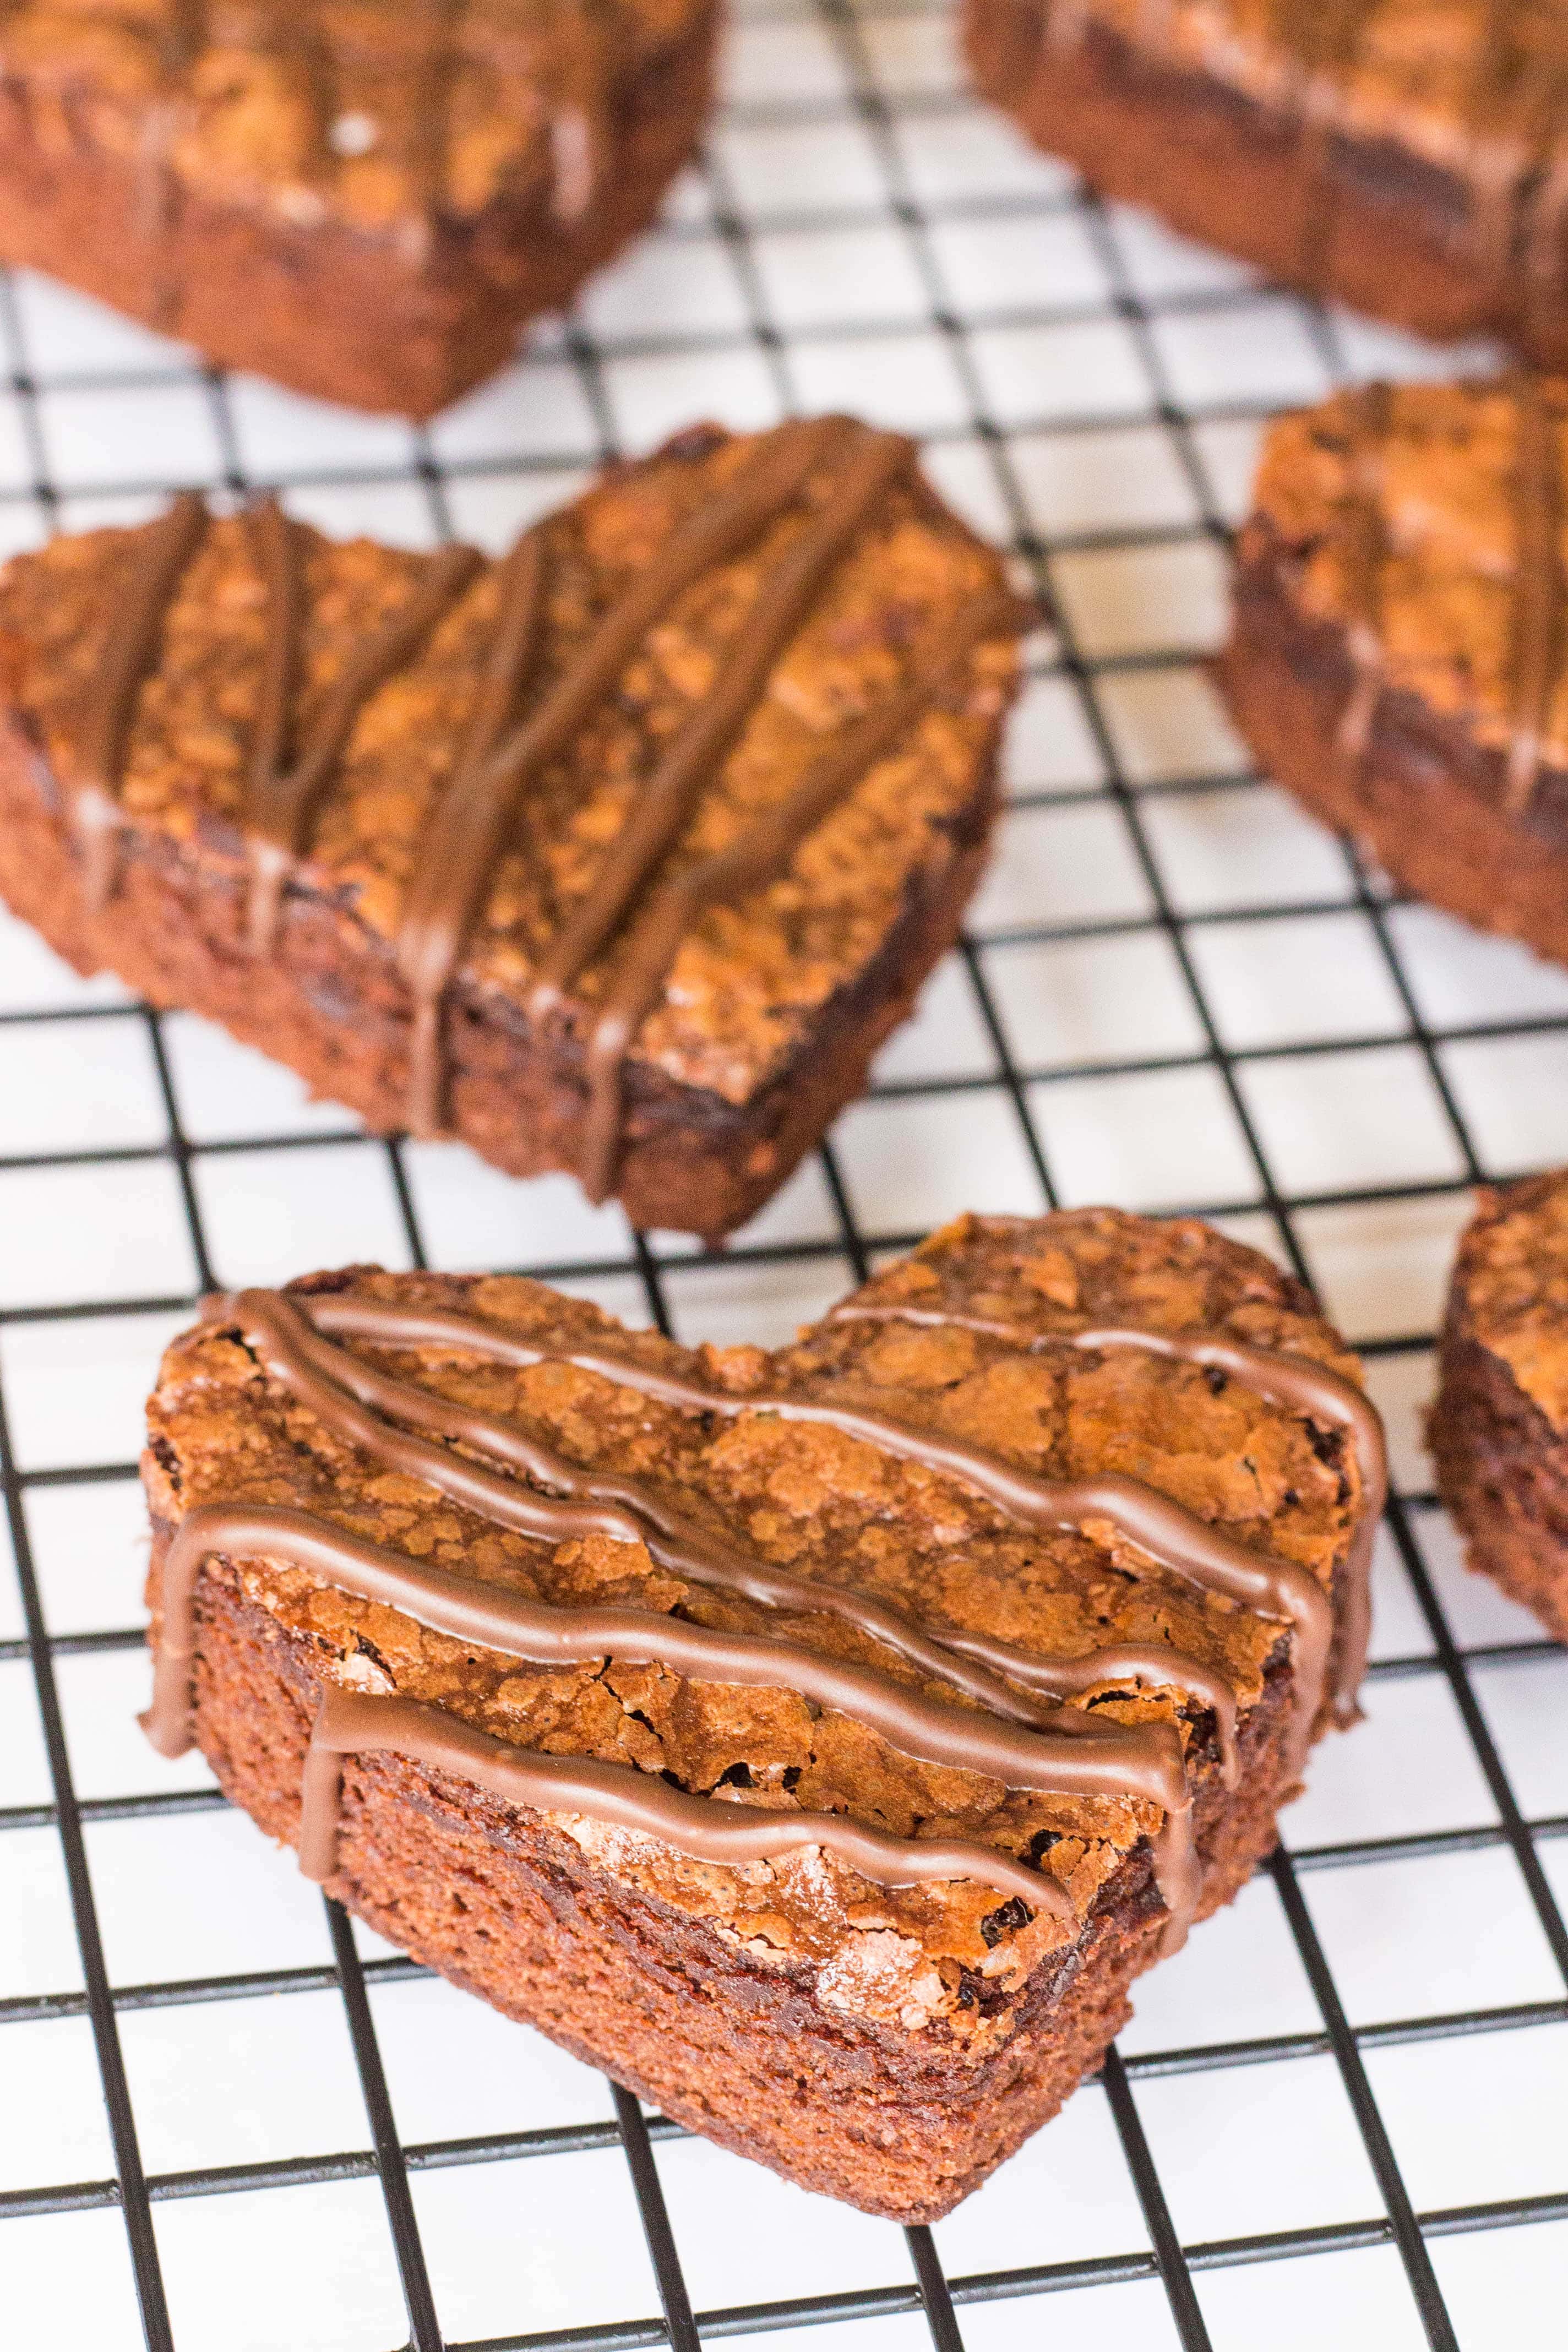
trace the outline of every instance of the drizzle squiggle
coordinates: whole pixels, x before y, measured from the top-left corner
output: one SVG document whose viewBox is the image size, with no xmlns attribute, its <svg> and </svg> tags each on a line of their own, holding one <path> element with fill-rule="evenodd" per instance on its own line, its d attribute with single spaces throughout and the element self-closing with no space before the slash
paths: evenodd
<svg viewBox="0 0 1568 2352">
<path fill-rule="evenodd" d="M 1309 1570 L 1237 1542 L 1142 1481 L 1110 1473 L 1072 1483 L 1040 1479 L 974 1447 L 877 1412 L 792 1395 L 730 1391 L 661 1371 L 605 1349 L 553 1349 L 512 1327 L 450 1312 L 403 1308 L 363 1298 L 326 1295 L 310 1299 L 310 1317 L 321 1329 L 394 1347 L 449 1346 L 520 1368 L 561 1361 L 671 1404 L 731 1417 L 750 1412 L 831 1426 L 881 1451 L 969 1484 L 1016 1522 L 1054 1529 L 1078 1529 L 1087 1520 L 1106 1519 L 1159 1564 L 1205 1591 L 1214 1591 L 1295 1628 L 1297 1697 L 1290 1735 L 1290 1769 L 1300 1770 L 1323 1701 L 1335 1631 L 1331 1600 Z M 943 1632 L 942 1641 L 1011 1673 L 1003 1657 L 973 1646 L 985 1637 L 965 1636 L 962 1643 Z"/>
</svg>

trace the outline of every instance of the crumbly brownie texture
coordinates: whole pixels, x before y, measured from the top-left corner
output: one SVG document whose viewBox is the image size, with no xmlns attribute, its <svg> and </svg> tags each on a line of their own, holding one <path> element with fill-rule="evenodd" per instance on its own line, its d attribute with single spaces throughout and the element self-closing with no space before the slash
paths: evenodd
<svg viewBox="0 0 1568 2352">
<path fill-rule="evenodd" d="M 189 497 L 151 526 L 56 540 L 0 574 L 0 893 L 81 971 L 109 966 L 156 1002 L 207 1013 L 384 1129 L 454 1132 L 511 1173 L 574 1168 L 596 1198 L 616 1192 L 637 1223 L 721 1234 L 751 1215 L 820 1134 L 956 931 L 996 810 L 995 751 L 1028 612 L 1006 593 L 997 558 L 933 498 L 903 439 L 831 417 L 742 438 L 700 426 L 531 529 L 500 563 L 458 546 L 431 556 L 326 540 L 268 505 L 216 520 Z"/>
<path fill-rule="evenodd" d="M 1441 1344 L 1439 1391 L 1428 1428 L 1440 1493 L 1467 1540 L 1469 1563 L 1537 1613 L 1550 1632 L 1568 1643 L 1568 1170 L 1557 1170 L 1485 1194 L 1460 1244 Z"/>
<path fill-rule="evenodd" d="M 1520 937 L 1542 955 L 1568 963 L 1568 676 L 1563 537 L 1568 386 L 1552 379 L 1362 389 L 1278 423 L 1266 443 L 1251 516 L 1239 535 L 1233 634 L 1217 672 L 1236 719 L 1264 765 L 1324 821 L 1357 837 L 1405 887 L 1482 928 Z"/>
<path fill-rule="evenodd" d="M 944 2213 L 1056 2109 L 1125 2020 L 1131 1978 L 1234 1893 L 1275 1838 L 1275 1812 L 1327 1721 L 1351 1719 L 1364 1651 L 1366 1563 L 1384 1483 L 1381 1434 L 1342 1344 L 1292 1280 L 1205 1227 L 1085 1210 L 1034 1221 L 963 1218 L 782 1349 L 688 1349 L 521 1278 L 347 1272 L 207 1302 L 202 1325 L 170 1348 L 149 1412 L 155 1697 L 146 1726 L 163 1753 L 199 1742 L 227 1792 L 378 1931 L 701 2131 L 805 2184 L 906 2221 Z"/>
<path fill-rule="evenodd" d="M 1221 246 L 1287 284 L 1348 302 L 1440 341 L 1483 332 L 1508 338 L 1539 366 L 1568 364 L 1568 38 L 1560 9 L 1518 0 L 965 0 L 966 47 L 979 87 L 1044 146 L 1067 157 L 1104 194 L 1152 206 L 1182 231 Z"/>
<path fill-rule="evenodd" d="M 717 13 L 712 0 L 245 0 L 210 9 L 204 0 L 77 1 L 7 10 L 0 40 L 0 258 L 48 270 L 217 360 L 353 406 L 428 415 L 505 362 L 524 320 L 560 304 L 650 215 L 669 180 L 689 156 L 708 106 Z"/>
</svg>

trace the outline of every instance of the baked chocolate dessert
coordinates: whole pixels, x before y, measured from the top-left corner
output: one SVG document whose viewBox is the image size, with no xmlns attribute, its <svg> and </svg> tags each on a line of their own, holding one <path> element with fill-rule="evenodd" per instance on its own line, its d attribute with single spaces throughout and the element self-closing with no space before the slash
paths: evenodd
<svg viewBox="0 0 1568 2352">
<path fill-rule="evenodd" d="M 1217 672 L 1235 718 L 1265 767 L 1327 823 L 1359 838 L 1399 884 L 1484 929 L 1516 935 L 1544 956 L 1568 962 L 1568 717 L 1563 537 L 1568 386 L 1555 380 L 1359 388 L 1274 425 L 1264 448 L 1252 513 L 1238 539 L 1233 634 Z"/>
<path fill-rule="evenodd" d="M 1568 365 L 1568 25 L 1560 7 L 1527 0 L 964 0 L 966 48 L 980 89 L 1106 194 L 1152 207 L 1181 231 L 1221 247 L 1300 290 L 1342 300 L 1438 341 L 1488 332 L 1507 339 L 1538 366 Z"/>
<path fill-rule="evenodd" d="M 1352 1719 L 1365 1649 L 1367 1561 L 1385 1483 L 1381 1432 L 1342 1343 L 1292 1279 L 1205 1226 L 1086 1210 L 1034 1220 L 961 1218 L 779 1350 L 687 1349 L 523 1279 L 351 1270 L 206 1302 L 201 1325 L 170 1347 L 149 1412 L 154 1745 L 169 1756 L 198 1742 L 228 1794 L 377 1931 L 722 2144 L 870 2211 L 914 2221 L 943 2214 L 1058 2107 L 1126 2019 L 1131 1979 L 1234 1893 L 1275 1840 L 1275 1814 L 1327 1723 Z"/>
<path fill-rule="evenodd" d="M 722 1234 L 754 1212 L 862 1083 L 868 1059 L 955 936 L 997 806 L 996 747 L 1029 610 L 1006 592 L 999 562 L 925 487 L 909 441 L 833 416 L 742 438 L 699 426 L 531 529 L 500 563 L 458 545 L 431 555 L 325 540 L 269 504 L 218 520 L 187 496 L 150 526 L 58 539 L 0 572 L 0 893 L 81 971 L 108 966 L 155 1002 L 207 1013 L 384 1130 L 451 1131 L 511 1173 L 574 1168 L 595 1199 L 616 1192 L 637 1222 Z"/>
<path fill-rule="evenodd" d="M 1533 1611 L 1555 1637 L 1568 1643 L 1568 1171 L 1558 1169 L 1485 1194 L 1460 1243 L 1441 1343 L 1439 1391 L 1428 1429 L 1440 1494 L 1466 1538 L 1469 1564 Z"/>
<path fill-rule="evenodd" d="M 141 0 L 133 9 L 104 0 L 32 5 L 23 2 L 0 25 L 0 259 L 48 271 L 217 360 L 336 402 L 426 417 L 507 361 L 522 321 L 565 302 L 585 277 L 646 222 L 693 146 L 709 104 L 717 12 L 709 0 Z"/>
</svg>

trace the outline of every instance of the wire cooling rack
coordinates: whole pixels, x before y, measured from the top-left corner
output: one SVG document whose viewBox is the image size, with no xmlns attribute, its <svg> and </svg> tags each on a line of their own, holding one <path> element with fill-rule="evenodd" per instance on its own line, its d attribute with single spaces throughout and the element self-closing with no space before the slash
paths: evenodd
<svg viewBox="0 0 1568 2352">
<path fill-rule="evenodd" d="M 324 527 L 425 541 L 452 529 L 497 546 L 603 458 L 705 414 L 763 424 L 790 406 L 845 405 L 929 436 L 934 477 L 1051 592 L 1060 627 L 1035 643 L 1000 856 L 966 939 L 825 1150 L 722 1255 L 588 1209 L 565 1180 L 511 1184 L 454 1149 L 378 1143 L 211 1029 L 67 975 L 18 925 L 0 930 L 0 1451 L 15 1580 L 0 1568 L 0 2341 L 62 2352 L 386 2352 L 749 2342 L 833 2352 L 994 2352 L 1088 2328 L 1100 2347 L 1489 2347 L 1545 2341 L 1568 2301 L 1568 1662 L 1521 1612 L 1465 1575 L 1429 1491 L 1417 1426 L 1447 1260 L 1474 1182 L 1568 1154 L 1568 979 L 1407 904 L 1247 769 L 1198 667 L 1222 620 L 1224 544 L 1265 415 L 1349 377 L 1452 364 L 1356 322 L 1318 312 L 1089 197 L 961 92 L 944 11 L 889 0 L 786 0 L 739 12 L 725 113 L 659 229 L 508 375 L 419 434 L 202 373 L 186 356 L 41 280 L 4 289 L 10 377 L 0 396 L 0 544 L 145 511 L 172 481 L 275 482 Z M 1137 2019 L 1098 2082 L 947 2223 L 903 2235 L 720 2154 L 354 1928 L 222 1802 L 199 1759 L 163 1768 L 140 1740 L 138 1412 L 158 1350 L 201 1288 L 349 1260 L 526 1267 L 693 1339 L 774 1338 L 958 1207 L 1020 1210 L 1099 1199 L 1204 1213 L 1308 1275 L 1364 1352 L 1396 1460 L 1366 1726 L 1321 1749 L 1273 1865 L 1140 1992 Z"/>
</svg>

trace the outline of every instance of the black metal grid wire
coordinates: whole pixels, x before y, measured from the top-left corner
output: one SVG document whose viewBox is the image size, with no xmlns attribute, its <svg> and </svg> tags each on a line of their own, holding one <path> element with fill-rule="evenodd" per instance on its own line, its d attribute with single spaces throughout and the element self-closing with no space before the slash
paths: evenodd
<svg viewBox="0 0 1568 2352">
<path fill-rule="evenodd" d="M 330 1963 L 143 1984 L 111 1983 L 100 1937 L 83 1829 L 101 1822 L 202 1812 L 223 1803 L 212 1790 L 84 1801 L 75 1794 L 55 1670 L 58 1658 L 137 1646 L 136 1628 L 49 1634 L 23 1507 L 29 1489 L 132 1476 L 126 1462 L 54 1471 L 20 1468 L 0 1395 L 0 1479 L 20 1585 L 25 1633 L 0 1645 L 0 1660 L 31 1664 L 52 1786 L 48 1802 L 0 1808 L 0 1831 L 53 1828 L 63 1857 L 83 1989 L 0 2000 L 0 2024 L 79 2018 L 89 2024 L 109 2123 L 113 2176 L 0 2193 L 0 2282 L 5 2219 L 113 2206 L 122 2213 L 147 2346 L 175 2352 L 153 2214 L 163 2201 L 373 2177 L 381 2184 L 416 2352 L 523 2352 L 523 2347 L 695 2347 L 700 2339 L 922 2312 L 937 2352 L 959 2352 L 966 2307 L 1086 2286 L 1158 2279 L 1184 2352 L 1210 2344 L 1194 2280 L 1215 2269 L 1365 2248 L 1394 2248 L 1433 2352 L 1460 2346 L 1434 2271 L 1429 2247 L 1446 2236 L 1568 2219 L 1568 2162 L 1555 2192 L 1417 2212 L 1403 2180 L 1364 2062 L 1381 2049 L 1568 2021 L 1568 1931 L 1542 1864 L 1546 1842 L 1568 1838 L 1568 1814 L 1530 1819 L 1520 1806 L 1471 1680 L 1471 1669 L 1518 1667 L 1551 1654 L 1545 1641 L 1460 1647 L 1417 1540 L 1436 1505 L 1430 1493 L 1397 1492 L 1388 1526 L 1431 1643 L 1430 1652 L 1379 1659 L 1373 1683 L 1431 1677 L 1448 1690 L 1497 1813 L 1494 1822 L 1281 1851 L 1268 1865 L 1321 2019 L 1311 2030 L 1107 2059 L 1102 2085 L 1149 2232 L 1142 2251 L 949 2278 L 928 2231 L 909 2231 L 913 2282 L 693 2313 L 660 2184 L 657 2149 L 677 2128 L 616 2089 L 613 2120 L 413 2145 L 398 2139 L 368 1991 L 421 1973 L 404 1958 L 360 1958 L 343 1914 L 329 1903 Z M 1037 672 L 1069 691 L 1103 780 L 1077 791 L 1020 794 L 1014 807 L 1117 812 L 1149 901 L 1138 915 L 993 930 L 965 940 L 961 964 L 995 1069 L 983 1076 L 882 1081 L 873 1098 L 1002 1091 L 1045 1202 L 1054 1202 L 1050 1098 L 1058 1084 L 1198 1068 L 1215 1073 L 1245 1147 L 1251 1180 L 1241 1197 L 1170 1204 L 1198 1213 L 1263 1219 L 1288 1264 L 1310 1277 L 1301 1221 L 1314 1212 L 1427 1201 L 1494 1175 L 1442 1058 L 1459 1041 L 1568 1037 L 1568 1015 L 1543 1013 L 1444 1026 L 1424 1018 L 1383 885 L 1351 857 L 1351 892 L 1187 913 L 1173 896 L 1150 818 L 1160 803 L 1196 793 L 1258 793 L 1261 780 L 1228 772 L 1136 780 L 1121 753 L 1106 696 L 1120 677 L 1186 668 L 1187 650 L 1093 654 L 1072 626 L 1069 594 Z M 826 42 L 847 95 L 746 104 L 729 118 L 742 128 L 858 124 L 874 152 L 883 185 L 877 204 L 802 213 L 803 226 L 896 225 L 969 412 L 946 439 L 975 445 L 1026 571 L 1048 595 L 1073 558 L 1159 546 L 1225 545 L 1226 506 L 1205 448 L 1204 427 L 1260 416 L 1260 401 L 1190 412 L 1177 396 L 1156 329 L 1160 316 L 1225 320 L 1259 299 L 1252 287 L 1144 299 L 1106 213 L 1084 192 L 921 202 L 906 167 L 910 140 L 961 115 L 971 102 L 954 92 L 892 88 L 876 62 L 889 27 L 933 13 L 921 0 L 766 0 L 745 16 Z M 1052 307 L 1047 288 L 1026 308 L 979 318 L 981 328 L 1116 320 L 1128 331 L 1145 383 L 1137 423 L 1163 429 L 1193 502 L 1192 523 L 1041 534 L 1033 524 L 1007 425 L 994 414 L 973 349 L 977 321 L 945 279 L 935 232 L 975 211 L 989 218 L 1076 220 L 1102 268 L 1110 299 Z M 520 2303 L 514 2332 L 459 2346 L 443 2336 L 416 2221 L 410 2180 L 428 2170 L 618 2147 L 625 2153 L 661 2304 L 638 2320 L 538 2331 Z M 370 2121 L 369 2144 L 338 2152 L 148 2177 L 141 2158 L 117 2020 L 138 2010 L 337 1989 Z M 1367 2219 L 1183 2243 L 1140 2116 L 1136 2085 L 1159 2077 L 1327 2057 L 1336 2066 L 1384 2208 Z M 1512 1854 L 1562 1983 L 1551 1999 L 1353 2026 L 1300 1889 L 1307 1874 L 1489 1847 Z M 1452 1176 L 1303 1192 L 1278 1178 L 1245 1087 L 1249 1066 L 1395 1044 L 1420 1055 L 1453 1150 Z M 1345 912 L 1364 918 L 1400 1008 L 1401 1027 L 1236 1051 L 1206 994 L 1193 940 L 1206 929 Z M 991 950 L 1163 940 L 1197 1013 L 1199 1043 L 1185 1052 L 1037 1064 L 1020 1057 L 987 969 Z M 748 223 L 716 149 L 705 170 L 710 216 L 661 232 L 674 246 L 700 232 L 728 253 L 747 308 L 741 333 L 606 341 L 573 323 L 563 340 L 599 443 L 565 460 L 519 458 L 519 472 L 567 471 L 616 454 L 619 436 L 604 372 L 615 360 L 749 348 L 760 356 L 781 406 L 798 404 L 792 339 L 772 320 Z M 879 1253 L 919 1238 L 860 1214 L 830 1140 L 819 1157 L 833 1229 L 801 1240 L 741 1240 L 718 1258 L 637 1234 L 630 1254 L 520 1268 L 584 1284 L 634 1275 L 651 1318 L 668 1328 L 668 1284 L 707 1264 L 745 1268 L 837 1260 L 858 1278 Z M 173 1162 L 199 1285 L 217 1279 L 194 1171 L 200 1159 L 259 1147 L 310 1152 L 353 1134 L 352 1128 L 194 1145 L 186 1136 L 160 1018 L 143 1007 L 120 1016 L 144 1025 L 170 1132 L 157 1146 L 0 1157 L 0 1171 L 158 1159 Z M 3 299 L 37 502 L 51 520 L 59 511 L 20 313 L 8 287 Z M 183 1307 L 187 1297 L 158 1296 L 0 1307 L 5 1327 Z M 399 1143 L 383 1147 L 410 1260 L 426 1263 L 426 1237 Z M 441 463 L 423 435 L 414 469 L 441 531 L 465 462 Z M 204 378 L 229 486 L 247 487 L 226 386 Z M 1338 321 L 1302 306 L 1307 332 L 1330 382 L 1353 373 Z M 1427 1332 L 1377 1337 L 1364 1350 L 1382 1370 L 1421 1357 Z M 90 1008 L 0 1014 L 0 1026 L 106 1017 Z M 1105 427 L 1103 408 L 1048 417 L 1054 436 Z M 363 467 L 296 471 L 300 484 L 372 478 Z M 855 343 L 860 329 L 814 330 L 814 340 Z"/>
</svg>

